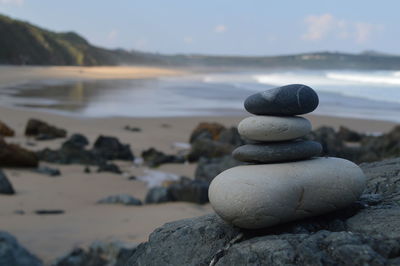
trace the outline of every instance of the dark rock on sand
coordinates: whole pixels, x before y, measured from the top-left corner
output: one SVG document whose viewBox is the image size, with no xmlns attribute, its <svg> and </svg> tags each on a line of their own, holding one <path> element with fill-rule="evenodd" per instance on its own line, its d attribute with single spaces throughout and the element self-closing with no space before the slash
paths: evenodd
<svg viewBox="0 0 400 266">
<path fill-rule="evenodd" d="M 150 204 L 155 203 L 174 202 L 178 201 L 189 202 L 200 204 L 208 203 L 208 191 L 209 183 L 205 181 L 201 180 L 193 180 L 189 178 L 185 177 L 181 177 L 179 181 L 174 182 L 169 185 L 165 187 L 164 186 L 154 187 L 149 190 L 146 196 L 145 203 Z"/>
<path fill-rule="evenodd" d="M 142 201 L 130 195 L 126 194 L 118 194 L 120 195 L 115 195 L 109 196 L 98 201 L 97 203 L 102 204 L 113 204 L 132 205 L 138 206 L 142 205 Z"/>
<path fill-rule="evenodd" d="M 15 237 L 8 233 L 0 230 L 0 265 L 9 266 L 39 266 L 43 265 L 41 261 L 22 246 L 19 244 Z"/>
<path fill-rule="evenodd" d="M 163 164 L 170 163 L 184 163 L 186 159 L 182 156 L 171 155 L 167 155 L 164 153 L 155 149 L 156 148 L 150 148 L 144 151 L 143 151 L 141 155 L 146 164 L 150 167 L 157 167 Z"/>
<path fill-rule="evenodd" d="M 78 133 L 77 133 L 75 134 L 74 134 L 66 141 L 62 144 L 62 148 L 65 149 L 78 149 L 80 150 L 85 148 L 89 143 L 88 139 L 83 135 Z"/>
<path fill-rule="evenodd" d="M 0 168 L 0 194 L 9 194 L 7 195 L 15 194 L 15 192 L 11 183 L 6 176 L 2 170 Z"/>
<path fill-rule="evenodd" d="M 140 245 L 129 261 L 128 265 L 400 265 L 400 259 L 400 158 L 361 165 L 368 179 L 367 188 L 360 200 L 347 208 L 331 213 L 311 218 L 284 224 L 270 228 L 255 230 L 244 230 L 231 226 L 223 221 L 214 214 L 168 223 L 154 231 L 150 236 L 149 241 Z"/>
<path fill-rule="evenodd" d="M 209 183 L 211 182 L 213 178 L 225 170 L 233 167 L 236 166 L 244 164 L 243 162 L 240 162 L 236 160 L 231 156 L 230 155 L 226 155 L 226 156 L 218 158 L 201 158 L 198 163 L 197 167 L 195 171 L 195 179 L 203 180 Z"/>
<path fill-rule="evenodd" d="M 42 215 L 55 215 L 64 214 L 65 212 L 64 210 L 56 209 L 39 209 L 41 210 L 37 210 L 36 209 L 35 214 Z"/>
<path fill-rule="evenodd" d="M 58 128 L 43 121 L 36 119 L 30 119 L 27 124 L 25 131 L 25 135 L 28 136 L 33 136 L 38 137 L 42 140 L 49 139 L 62 138 L 66 137 L 67 133 L 67 131 L 63 129 Z"/>
<path fill-rule="evenodd" d="M 124 127 L 125 130 L 133 132 L 140 132 L 142 131 L 141 128 L 137 127 L 134 127 L 127 125 Z"/>
<path fill-rule="evenodd" d="M 7 137 L 11 137 L 15 135 L 15 133 L 13 129 L 12 129 L 4 123 L 1 120 L 0 122 L 0 136 Z"/>
<path fill-rule="evenodd" d="M 107 162 L 109 163 L 101 163 L 98 168 L 97 171 L 98 172 L 109 172 L 118 174 L 122 174 L 122 172 L 118 166 L 119 165 L 113 164 L 115 163 L 111 163 Z"/>
<path fill-rule="evenodd" d="M 156 187 L 150 188 L 146 195 L 145 202 L 146 204 L 161 203 L 172 201 L 171 197 L 170 196 L 169 191 L 167 187 L 163 187 L 159 186 L 160 187 Z"/>
<path fill-rule="evenodd" d="M 216 123 L 200 123 L 192 133 L 190 140 L 191 144 L 192 144 L 191 149 L 187 157 L 190 162 L 196 161 L 203 157 L 208 158 L 212 158 L 221 157 L 229 154 L 237 147 L 241 145 L 245 144 L 245 142 L 240 136 L 238 132 L 237 128 L 233 127 L 226 129 L 223 125 Z"/>
<path fill-rule="evenodd" d="M 200 204 L 204 204 L 209 201 L 208 196 L 208 191 L 209 183 L 205 181 L 201 180 L 194 180 L 187 178 L 181 178 L 179 182 L 175 182 L 168 187 L 168 191 L 171 199 L 171 201 L 179 201 L 190 202 Z"/>
<path fill-rule="evenodd" d="M 52 150 L 47 148 L 37 153 L 40 159 L 41 160 L 54 163 L 67 164 L 99 165 L 102 170 L 106 169 L 113 170 L 103 166 L 107 166 L 106 161 L 115 159 L 126 160 L 133 160 L 134 157 L 129 145 L 121 144 L 117 138 L 100 136 L 96 141 L 92 150 L 85 149 L 89 142 L 86 137 L 80 134 L 74 134 L 66 141 L 62 145 L 60 149 L 56 150 Z"/>
<path fill-rule="evenodd" d="M 305 139 L 313 140 L 321 143 L 323 147 L 323 155 L 332 156 L 348 159 L 357 163 L 366 162 L 370 162 L 384 159 L 397 157 L 400 156 L 400 126 L 395 126 L 391 131 L 380 136 L 368 136 L 351 131 L 343 128 L 337 132 L 332 128 L 328 127 L 322 127 L 315 130 L 308 135 Z M 353 142 L 350 147 L 347 142 Z M 355 142 L 355 140 L 361 138 L 360 141 Z"/>
<path fill-rule="evenodd" d="M 129 145 L 125 145 L 121 143 L 118 139 L 114 137 L 104 136 L 99 136 L 97 140 L 95 141 L 92 152 L 96 155 L 107 160 L 126 160 L 133 161 L 134 157 Z"/>
<path fill-rule="evenodd" d="M 197 139 L 202 138 L 206 138 L 214 140 L 218 139 L 222 131 L 226 130 L 226 128 L 221 124 L 217 123 L 201 122 L 192 132 L 189 141 L 191 143 L 195 142 Z"/>
<path fill-rule="evenodd" d="M 91 170 L 89 166 L 86 166 L 84 169 L 84 173 L 88 174 L 91 173 Z"/>
<path fill-rule="evenodd" d="M 280 115 L 284 116 L 289 115 L 297 115 L 309 113 L 316 109 L 319 103 L 318 96 L 315 91 L 306 85 L 298 84 L 292 84 L 267 90 L 263 92 L 257 93 L 250 96 L 245 100 L 244 107 L 249 112 L 256 115 Z"/>
<path fill-rule="evenodd" d="M 188 161 L 193 162 L 198 160 L 202 157 L 210 158 L 221 157 L 225 155 L 227 155 L 231 153 L 235 147 L 232 145 L 228 143 L 223 143 L 218 141 L 214 141 L 209 139 L 197 139 L 192 145 L 190 152 L 188 155 Z"/>
<path fill-rule="evenodd" d="M 312 157 L 320 155 L 322 150 L 322 146 L 318 142 L 312 141 L 289 141 L 287 142 L 265 143 L 251 144 L 247 144 L 239 147 L 234 150 L 232 154 L 235 159 L 239 161 L 254 163 L 264 163 L 281 162 L 308 159 Z"/>
<path fill-rule="evenodd" d="M 60 176 L 61 175 L 61 171 L 59 169 L 47 167 L 48 166 L 39 166 L 38 168 L 34 170 L 35 172 L 46 175 L 54 177 L 56 176 Z"/>
<path fill-rule="evenodd" d="M 224 143 L 228 143 L 235 147 L 245 144 L 245 142 L 241 137 L 236 127 L 231 127 L 231 128 L 224 130 L 220 133 L 219 137 L 217 140 L 220 142 Z"/>
<path fill-rule="evenodd" d="M 57 150 L 53 150 L 46 148 L 38 152 L 37 151 L 37 155 L 41 161 L 52 162 L 50 163 L 69 164 L 77 164 L 94 165 L 98 165 L 106 162 L 105 160 L 97 157 L 90 151 L 85 149 L 75 148 L 69 146 L 67 147 L 63 147 Z"/>
<path fill-rule="evenodd" d="M 137 247 L 137 243 L 110 242 L 111 243 L 99 242 L 93 242 L 90 246 L 86 248 L 80 247 L 74 249 L 63 257 L 57 259 L 52 265 L 55 266 L 125 266 L 129 257 L 133 254 Z"/>
<path fill-rule="evenodd" d="M 0 167 L 38 167 L 38 158 L 35 153 L 27 150 L 15 144 L 7 144 L 0 136 Z"/>
<path fill-rule="evenodd" d="M 351 142 L 358 142 L 362 140 L 365 136 L 365 135 L 350 129 L 343 126 L 340 126 L 338 131 L 337 133 L 337 137 L 342 140 L 344 141 Z"/>
</svg>

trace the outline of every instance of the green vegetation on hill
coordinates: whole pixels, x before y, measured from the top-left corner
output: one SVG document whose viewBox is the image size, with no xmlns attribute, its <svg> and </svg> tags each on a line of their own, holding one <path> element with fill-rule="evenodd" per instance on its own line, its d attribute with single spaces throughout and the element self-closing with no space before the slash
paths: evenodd
<svg viewBox="0 0 400 266">
<path fill-rule="evenodd" d="M 214 67 L 246 68 L 287 68 L 310 69 L 396 69 L 400 69 L 400 56 L 389 55 L 370 51 L 359 54 L 331 53 L 327 52 L 280 56 L 249 57 L 243 56 L 218 56 L 196 55 L 164 55 L 119 49 L 110 50 L 91 45 L 88 41 L 74 32 L 58 33 L 46 30 L 23 21 L 12 19 L 6 16 L 0 15 L 0 64 L 31 65 L 86 65 L 84 66 L 129 64 L 144 65 L 179 66 Z"/>
<path fill-rule="evenodd" d="M 0 15 L 0 64 L 35 65 L 85 65 L 89 66 L 98 65 L 113 65 L 125 63 L 143 63 L 144 59 L 139 55 L 121 50 L 109 50 L 93 46 L 87 42 L 84 38 L 73 32 L 57 33 L 46 30 L 22 21 L 12 19 L 6 16 Z M 150 59 L 145 62 L 151 62 Z"/>
</svg>

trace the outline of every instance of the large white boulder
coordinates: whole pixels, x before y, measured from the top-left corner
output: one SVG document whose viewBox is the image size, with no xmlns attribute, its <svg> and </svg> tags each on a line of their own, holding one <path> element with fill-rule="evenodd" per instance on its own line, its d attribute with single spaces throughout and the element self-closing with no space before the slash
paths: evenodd
<svg viewBox="0 0 400 266">
<path fill-rule="evenodd" d="M 338 158 L 327 157 L 301 161 L 259 165 L 248 165 L 231 168 L 218 175 L 212 182 L 209 189 L 209 199 L 216 213 L 229 223 L 242 228 L 254 229 L 267 227 L 290 221 L 333 211 L 345 207 L 358 199 L 365 187 L 366 179 L 361 169 L 352 162 Z"/>
</svg>

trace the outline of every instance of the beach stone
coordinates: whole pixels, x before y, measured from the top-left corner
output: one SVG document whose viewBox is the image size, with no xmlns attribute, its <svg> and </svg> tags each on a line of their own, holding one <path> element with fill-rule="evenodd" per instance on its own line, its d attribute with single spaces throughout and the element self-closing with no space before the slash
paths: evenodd
<svg viewBox="0 0 400 266">
<path fill-rule="evenodd" d="M 25 247 L 20 244 L 14 236 L 4 231 L 0 231 L 0 265 L 9 266 L 42 266 L 43 264 L 40 259 L 39 259 L 34 255 L 28 251 Z"/>
<path fill-rule="evenodd" d="M 36 119 L 29 119 L 29 120 L 26 126 L 25 133 L 26 136 L 34 136 L 39 137 L 40 140 L 48 140 L 58 138 L 62 138 L 66 137 L 67 133 L 67 131 L 63 129 L 59 128 L 58 128 L 43 121 Z"/>
<path fill-rule="evenodd" d="M 316 109 L 319 103 L 319 99 L 316 92 L 308 86 L 300 84 L 292 84 L 267 90 L 263 92 L 257 93 L 250 96 L 245 100 L 244 107 L 249 112 L 256 115 L 297 115 L 309 113 Z"/>
<path fill-rule="evenodd" d="M 97 203 L 102 204 L 115 204 L 130 205 L 134 205 L 138 206 L 142 205 L 142 201 L 130 195 L 126 194 L 117 194 L 119 195 L 115 195 L 109 196 L 99 200 Z"/>
<path fill-rule="evenodd" d="M 8 179 L 7 177 L 1 169 L 0 170 L 0 194 L 9 194 L 7 195 L 15 194 L 15 191 L 11 183 Z"/>
<path fill-rule="evenodd" d="M 50 176 L 52 177 L 59 176 L 61 175 L 61 171 L 58 169 L 45 166 L 39 166 L 38 168 L 34 170 L 34 172 Z"/>
<path fill-rule="evenodd" d="M 95 142 L 93 146 L 92 153 L 101 158 L 108 160 L 124 160 L 133 161 L 135 158 L 131 150 L 130 145 L 126 144 L 122 144 L 116 137 L 104 136 L 100 135 Z"/>
<path fill-rule="evenodd" d="M 23 148 L 18 145 L 5 142 L 1 136 L 0 139 L 0 167 L 38 167 L 38 158 L 34 152 L 27 150 Z"/>
<path fill-rule="evenodd" d="M 250 140 L 259 141 L 279 141 L 290 140 L 302 137 L 308 134 L 311 130 L 311 125 L 310 121 L 305 118 L 301 117 L 288 117 L 266 116 L 252 116 L 244 119 L 240 122 L 238 126 L 238 130 L 241 136 L 246 138 Z"/>
<path fill-rule="evenodd" d="M 222 131 L 226 130 L 226 128 L 221 124 L 215 122 L 211 123 L 207 122 L 202 122 L 197 125 L 197 126 L 192 132 L 189 141 L 190 143 L 194 143 L 198 138 L 202 138 L 205 135 L 211 139 L 214 140 L 218 139 Z"/>
<path fill-rule="evenodd" d="M 0 136 L 9 137 L 13 137 L 15 134 L 14 130 L 12 129 L 7 125 L 1 121 L 0 122 Z"/>
<path fill-rule="evenodd" d="M 242 228 L 252 229 L 261 228 L 337 210 L 344 207 L 357 200 L 363 191 L 366 183 L 364 174 L 358 166 L 347 160 L 331 157 L 326 157 L 287 163 L 259 165 L 248 165 L 235 167 L 227 170 L 215 177 L 209 187 L 209 199 L 216 213 L 229 223 Z"/>
<path fill-rule="evenodd" d="M 266 144 L 262 143 L 258 144 L 249 144 L 241 146 L 237 148 L 233 151 L 233 157 L 237 160 L 245 162 L 256 163 L 267 163 L 276 162 L 293 161 L 311 158 L 311 157 L 318 156 L 322 151 L 322 146 L 318 142 L 310 141 L 293 141 L 289 142 L 285 142 L 271 143 Z"/>
</svg>

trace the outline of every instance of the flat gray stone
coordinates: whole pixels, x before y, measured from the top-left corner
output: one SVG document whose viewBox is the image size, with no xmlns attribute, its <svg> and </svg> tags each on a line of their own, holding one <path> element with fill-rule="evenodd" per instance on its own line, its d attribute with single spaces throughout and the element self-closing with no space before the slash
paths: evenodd
<svg viewBox="0 0 400 266">
<path fill-rule="evenodd" d="M 241 146 L 237 148 L 232 152 L 233 156 L 236 160 L 245 162 L 254 163 L 265 163 L 280 162 L 301 160 L 310 158 L 316 156 L 320 155 L 322 151 L 322 146 L 318 142 L 310 141 L 292 141 L 290 142 L 269 143 L 267 144 L 262 143 L 256 144 L 249 144 Z"/>
<path fill-rule="evenodd" d="M 365 187 L 366 179 L 361 169 L 353 163 L 344 159 L 329 157 L 283 163 L 239 166 L 226 170 L 212 180 L 209 190 L 209 200 L 216 213 L 227 222 L 242 228 L 252 229 L 263 228 L 283 223 L 329 212 L 345 207 L 358 199 Z"/>
<path fill-rule="evenodd" d="M 311 123 L 306 118 L 300 117 L 289 117 L 267 116 L 252 116 L 244 119 L 239 123 L 238 128 L 239 134 L 244 137 L 250 140 L 259 141 L 280 141 L 291 140 L 302 137 L 308 134 L 311 130 Z"/>
<path fill-rule="evenodd" d="M 300 84 L 293 84 L 275 88 L 249 96 L 245 101 L 244 106 L 247 111 L 256 115 L 297 115 L 309 113 L 316 109 L 319 103 L 319 99 L 316 92 L 308 86 Z"/>
</svg>

